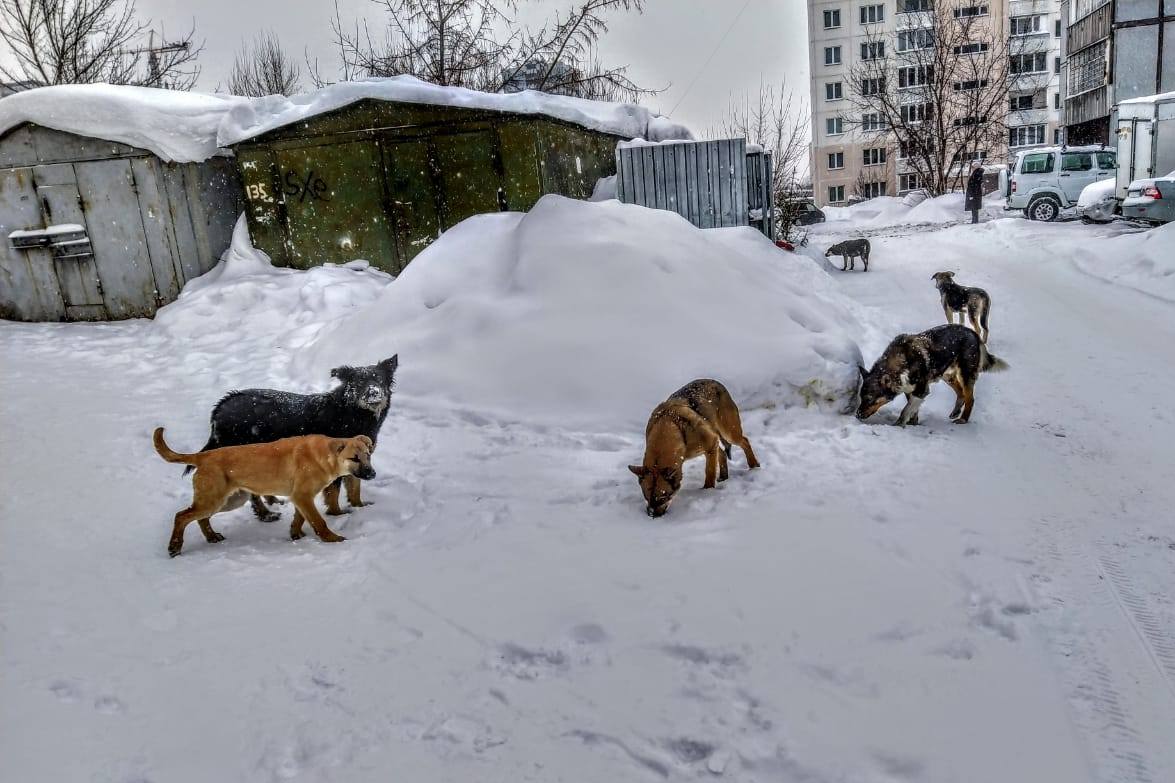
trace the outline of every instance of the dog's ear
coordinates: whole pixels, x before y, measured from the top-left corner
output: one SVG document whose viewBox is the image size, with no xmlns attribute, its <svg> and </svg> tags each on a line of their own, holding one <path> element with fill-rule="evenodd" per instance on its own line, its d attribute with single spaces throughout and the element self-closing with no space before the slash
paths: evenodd
<svg viewBox="0 0 1175 783">
<path fill-rule="evenodd" d="M 868 372 L 864 366 L 859 364 L 858 367 L 859 372 L 862 378 L 868 378 Z"/>
<path fill-rule="evenodd" d="M 384 376 L 390 385 L 394 380 L 395 373 L 398 367 L 398 354 L 397 354 L 379 363 L 377 366 L 379 370 Z"/>
<path fill-rule="evenodd" d="M 346 365 L 334 368 L 330 372 L 331 376 L 345 382 L 351 380 L 354 376 L 355 371 L 353 367 Z"/>
<path fill-rule="evenodd" d="M 364 435 L 356 436 L 356 440 L 360 441 L 364 445 L 366 449 L 369 453 L 373 450 L 374 446 L 373 442 L 368 436 Z"/>
<path fill-rule="evenodd" d="M 639 478 L 643 478 L 649 471 L 643 466 L 633 465 L 629 465 L 628 468 L 631 472 Z"/>
</svg>

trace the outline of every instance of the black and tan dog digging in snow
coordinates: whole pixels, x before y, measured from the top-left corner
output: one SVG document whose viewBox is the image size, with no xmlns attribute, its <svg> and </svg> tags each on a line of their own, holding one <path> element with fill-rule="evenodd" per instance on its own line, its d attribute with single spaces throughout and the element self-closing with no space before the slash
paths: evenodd
<svg viewBox="0 0 1175 783">
<path fill-rule="evenodd" d="M 727 389 L 717 381 L 709 379 L 697 379 L 684 386 L 655 408 L 646 427 L 646 449 L 642 465 L 630 465 L 629 470 L 637 477 L 647 505 L 647 512 L 650 517 L 660 517 L 665 513 L 681 486 L 684 461 L 702 455 L 706 458 L 704 488 L 714 488 L 717 482 L 728 479 L 728 465 L 732 444 L 738 444 L 743 451 L 750 469 L 760 467 L 750 443 L 743 433 L 738 409 Z"/>
<path fill-rule="evenodd" d="M 314 434 L 335 438 L 351 438 L 363 435 L 370 439 L 374 447 L 388 411 L 398 365 L 398 354 L 377 364 L 358 367 L 344 366 L 331 369 L 331 375 L 342 383 L 329 392 L 307 395 L 268 389 L 250 389 L 230 392 L 217 403 L 211 414 L 211 434 L 202 451 L 228 446 L 265 443 L 289 437 Z M 345 481 L 348 503 L 353 507 L 368 505 L 361 500 L 359 480 L 354 475 L 332 481 L 323 493 L 329 515 L 346 513 L 339 507 L 340 483 Z M 263 521 L 275 521 L 278 517 L 255 494 L 251 499 L 254 513 Z"/>
<path fill-rule="evenodd" d="M 836 255 L 842 256 L 842 271 L 850 271 L 855 270 L 855 257 L 861 257 L 864 265 L 864 271 L 868 272 L 870 253 L 870 244 L 867 239 L 861 238 L 857 239 L 846 240 L 829 247 L 825 254 L 826 258 Z"/>
<path fill-rule="evenodd" d="M 964 313 L 969 319 L 973 329 L 979 334 L 982 342 L 986 344 L 989 336 L 988 319 L 991 305 L 990 296 L 982 288 L 961 286 L 953 281 L 954 272 L 944 271 L 935 273 L 931 278 L 939 292 L 947 324 L 954 323 L 954 315 L 958 313 L 958 323 L 964 324 Z"/>
<path fill-rule="evenodd" d="M 1008 369 L 1006 362 L 989 353 L 974 331 L 962 325 L 952 324 L 936 327 L 919 334 L 901 334 L 895 337 L 871 369 L 859 368 L 862 379 L 857 419 L 866 420 L 899 394 L 905 394 L 907 402 L 897 421 L 899 425 L 918 424 L 918 409 L 929 393 L 931 384 L 942 379 L 956 391 L 957 399 L 950 418 L 957 423 L 968 423 L 974 404 L 974 387 L 980 373 Z"/>
</svg>

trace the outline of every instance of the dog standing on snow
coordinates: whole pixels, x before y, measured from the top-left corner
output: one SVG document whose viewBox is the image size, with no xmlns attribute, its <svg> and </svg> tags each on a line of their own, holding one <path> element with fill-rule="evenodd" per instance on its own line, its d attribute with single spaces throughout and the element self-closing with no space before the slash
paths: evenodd
<svg viewBox="0 0 1175 783">
<path fill-rule="evenodd" d="M 855 270 L 855 257 L 862 257 L 865 273 L 869 270 L 870 244 L 868 240 L 864 238 L 858 239 L 846 240 L 829 247 L 825 254 L 826 258 L 836 255 L 842 256 L 842 271 L 850 271 Z"/>
<path fill-rule="evenodd" d="M 221 399 L 213 409 L 210 422 L 211 434 L 201 452 L 227 446 L 263 443 L 294 436 L 317 434 L 337 438 L 346 438 L 364 435 L 371 441 L 373 449 L 388 411 L 398 363 L 398 354 L 375 365 L 356 367 L 344 366 L 331 369 L 331 376 L 340 380 L 340 384 L 328 393 L 306 395 L 270 389 L 250 389 L 231 392 Z M 345 514 L 339 507 L 340 480 L 334 480 L 324 491 L 328 515 Z M 349 475 L 344 477 L 349 505 L 353 507 L 368 505 L 361 500 L 359 479 Z M 254 512 L 261 521 L 274 521 L 278 516 L 268 510 L 257 495 L 252 495 L 251 501 Z"/>
<path fill-rule="evenodd" d="M 857 419 L 866 420 L 899 394 L 905 394 L 907 402 L 897 421 L 897 425 L 918 424 L 918 409 L 929 394 L 931 384 L 942 379 L 956 392 L 957 398 L 950 417 L 956 423 L 968 423 L 974 404 L 974 386 L 980 373 L 1007 369 L 1007 363 L 988 352 L 975 331 L 958 323 L 936 327 L 919 334 L 901 334 L 896 336 L 870 370 L 859 367 L 862 380 Z"/>
<path fill-rule="evenodd" d="M 655 408 L 646 427 L 646 450 L 642 465 L 630 465 L 629 470 L 637 477 L 646 502 L 648 515 L 655 518 L 664 515 L 681 486 L 684 461 L 702 455 L 706 458 L 704 488 L 714 488 L 717 482 L 728 479 L 728 460 L 732 444 L 738 444 L 746 456 L 749 468 L 760 467 L 750 443 L 743 433 L 738 409 L 726 388 L 716 380 L 697 379 L 684 386 Z"/>
<path fill-rule="evenodd" d="M 177 453 L 165 443 L 163 427 L 154 429 L 153 442 L 156 450 L 165 461 L 195 466 L 191 506 L 176 514 L 168 549 L 170 557 L 178 556 L 182 549 L 185 527 L 193 521 L 197 521 L 207 541 L 214 544 L 225 539 L 210 526 L 210 517 L 224 509 L 228 500 L 243 491 L 259 495 L 279 495 L 291 497 L 296 509 L 290 532 L 292 540 L 302 538 L 303 521 L 309 521 L 318 537 L 325 542 L 342 542 L 344 538 L 331 531 L 314 505 L 315 496 L 336 479 L 343 476 L 366 479 L 374 478 L 375 473 L 370 464 L 372 441 L 364 435 L 345 439 L 314 435 L 287 438 L 266 443 L 219 448 L 192 454 Z"/>
<path fill-rule="evenodd" d="M 961 286 L 953 281 L 954 272 L 945 271 L 935 273 L 932 278 L 939 292 L 945 316 L 948 324 L 954 323 L 954 315 L 958 313 L 958 324 L 964 324 L 964 312 L 970 321 L 973 329 L 979 334 L 982 342 L 986 344 L 989 336 L 988 319 L 991 304 L 990 297 L 982 288 Z"/>
</svg>

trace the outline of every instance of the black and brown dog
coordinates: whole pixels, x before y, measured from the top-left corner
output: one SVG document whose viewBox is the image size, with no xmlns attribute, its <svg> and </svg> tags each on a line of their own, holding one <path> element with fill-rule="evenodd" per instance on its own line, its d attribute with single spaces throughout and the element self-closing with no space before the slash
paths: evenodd
<svg viewBox="0 0 1175 783">
<path fill-rule="evenodd" d="M 1002 360 L 988 352 L 975 331 L 961 325 L 951 324 L 936 327 L 919 334 L 901 334 L 894 338 L 870 370 L 859 367 L 862 380 L 857 418 L 863 420 L 867 419 L 900 394 L 905 394 L 907 402 L 897 421 L 899 425 L 918 424 L 918 409 L 929 393 L 931 384 L 941 379 L 948 383 L 956 393 L 957 399 L 950 418 L 957 423 L 967 423 L 974 405 L 974 386 L 980 373 L 1004 370 L 1009 366 Z"/>
<path fill-rule="evenodd" d="M 344 366 L 331 369 L 331 375 L 341 383 L 330 392 L 308 395 L 270 389 L 249 389 L 230 392 L 215 405 L 210 418 L 211 434 L 202 451 L 231 446 L 263 443 L 300 435 L 319 434 L 337 438 L 365 435 L 374 445 L 388 412 L 398 364 L 398 354 L 377 364 L 357 367 Z M 340 481 L 333 481 L 323 493 L 329 516 L 344 513 L 339 506 Z M 356 507 L 367 505 L 361 498 L 359 481 L 352 475 L 344 479 L 349 506 Z M 278 518 L 255 494 L 251 499 L 254 512 L 261 521 L 274 521 Z"/>
<path fill-rule="evenodd" d="M 706 468 L 703 488 L 714 488 L 717 482 L 728 479 L 728 460 L 732 444 L 738 444 L 746 456 L 749 468 L 760 467 L 750 443 L 743 433 L 738 409 L 727 389 L 715 379 L 697 379 L 684 386 L 655 408 L 646 427 L 646 449 L 642 465 L 630 465 L 629 470 L 637 476 L 650 517 L 660 517 L 666 512 L 681 486 L 684 461 L 702 455 L 706 457 Z"/>
<path fill-rule="evenodd" d="M 954 281 L 954 272 L 942 271 L 934 274 L 931 278 L 939 292 L 947 324 L 955 323 L 954 317 L 957 313 L 959 323 L 964 324 L 964 314 L 970 320 L 972 328 L 978 333 L 982 342 L 986 344 L 989 336 L 988 319 L 991 306 L 990 296 L 985 290 L 977 287 L 968 287 L 960 285 Z"/>
<path fill-rule="evenodd" d="M 225 447 L 189 454 L 175 452 L 165 443 L 162 427 L 153 432 L 154 447 L 161 457 L 168 462 L 185 464 L 197 468 L 193 478 L 193 498 L 190 506 L 176 514 L 168 550 L 173 558 L 181 552 L 185 527 L 193 521 L 197 521 L 207 541 L 214 544 L 225 539 L 209 525 L 211 516 L 226 508 L 226 501 L 243 491 L 259 495 L 278 495 L 290 497 L 296 509 L 290 532 L 291 538 L 296 540 L 302 537 L 303 521 L 309 521 L 318 537 L 325 542 L 339 542 L 346 539 L 330 530 L 314 505 L 316 495 L 339 477 L 374 478 L 375 473 L 370 464 L 372 441 L 364 435 L 352 438 L 331 438 L 321 435 L 309 435 L 287 438 L 267 443 Z"/>
</svg>

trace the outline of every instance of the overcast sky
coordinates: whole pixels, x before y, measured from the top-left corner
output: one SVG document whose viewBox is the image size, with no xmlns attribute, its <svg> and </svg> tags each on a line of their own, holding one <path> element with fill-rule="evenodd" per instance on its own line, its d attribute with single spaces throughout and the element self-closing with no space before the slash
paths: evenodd
<svg viewBox="0 0 1175 783">
<path fill-rule="evenodd" d="M 644 15 L 616 14 L 599 50 L 603 62 L 629 65 L 632 78 L 643 86 L 668 87 L 663 93 L 643 100 L 649 106 L 672 116 L 702 134 L 717 125 L 732 97 L 757 92 L 760 82 L 775 83 L 784 78 L 805 101 L 808 93 L 805 7 L 802 0 L 647 0 Z M 211 90 L 226 80 L 236 49 L 260 30 L 273 29 L 289 50 L 299 55 L 306 49 L 319 58 L 324 75 L 332 72 L 337 58 L 331 43 L 332 0 L 199 0 L 193 3 L 178 3 L 173 0 L 138 0 L 139 12 L 178 34 L 194 23 L 206 46 L 201 58 L 203 73 L 198 89 Z M 345 20 L 366 17 L 373 26 L 381 20 L 380 7 L 370 0 L 338 0 Z M 519 0 L 528 20 L 571 5 L 572 0 Z"/>
</svg>

